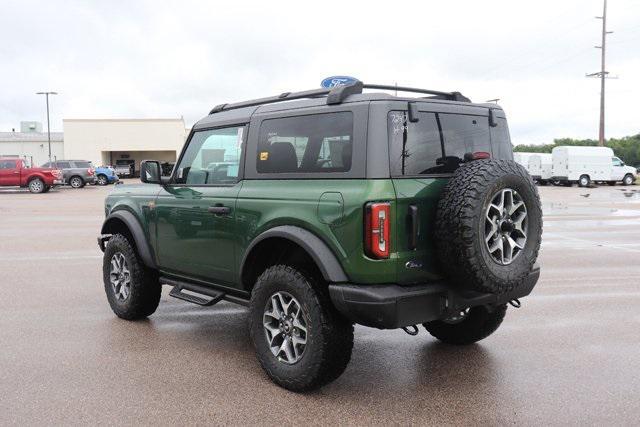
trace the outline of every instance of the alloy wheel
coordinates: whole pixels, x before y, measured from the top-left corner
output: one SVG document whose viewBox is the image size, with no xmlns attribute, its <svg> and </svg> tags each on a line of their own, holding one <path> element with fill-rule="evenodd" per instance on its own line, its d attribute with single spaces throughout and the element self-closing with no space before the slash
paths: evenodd
<svg viewBox="0 0 640 427">
<path fill-rule="evenodd" d="M 38 179 L 33 179 L 29 184 L 29 186 L 32 192 L 37 193 L 38 193 L 42 192 L 44 187 L 42 181 L 41 181 Z"/>
<path fill-rule="evenodd" d="M 526 206 L 522 198 L 514 189 L 505 188 L 498 191 L 491 199 L 485 213 L 485 245 L 494 261 L 502 265 L 510 265 L 524 249 L 527 239 L 528 219 Z"/>
<path fill-rule="evenodd" d="M 307 323 L 305 314 L 300 303 L 290 294 L 286 292 L 281 291 L 273 294 L 267 302 L 264 310 L 263 323 L 265 337 L 273 355 L 280 361 L 286 364 L 295 364 L 302 358 L 307 344 Z"/>
<path fill-rule="evenodd" d="M 115 296 L 118 301 L 125 301 L 128 297 L 130 293 L 131 275 L 125 256 L 120 251 L 112 255 L 111 262 L 109 279 Z"/>
</svg>

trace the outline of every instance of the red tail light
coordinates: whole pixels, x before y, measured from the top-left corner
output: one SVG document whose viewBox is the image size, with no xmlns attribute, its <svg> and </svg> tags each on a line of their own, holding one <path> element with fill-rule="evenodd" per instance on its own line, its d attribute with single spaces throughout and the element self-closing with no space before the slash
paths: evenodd
<svg viewBox="0 0 640 427">
<path fill-rule="evenodd" d="M 375 203 L 370 203 L 365 206 L 365 251 L 368 256 L 375 259 L 383 259 L 389 257 L 390 249 L 390 203 L 386 202 L 377 202 Z"/>
<path fill-rule="evenodd" d="M 94 170 L 92 169 L 88 169 L 87 171 L 89 176 L 94 175 Z"/>
</svg>

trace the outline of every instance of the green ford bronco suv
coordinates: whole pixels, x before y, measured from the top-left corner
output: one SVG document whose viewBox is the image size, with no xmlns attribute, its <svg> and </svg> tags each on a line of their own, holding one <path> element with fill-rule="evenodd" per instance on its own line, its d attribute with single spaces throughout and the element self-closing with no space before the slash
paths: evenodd
<svg viewBox="0 0 640 427">
<path fill-rule="evenodd" d="M 103 276 L 108 301 L 116 315 L 127 320 L 142 319 L 157 310 L 163 284 L 172 287 L 171 296 L 206 307 L 222 300 L 248 306 L 250 335 L 261 366 L 274 382 L 296 392 L 321 387 L 340 376 L 351 358 L 355 323 L 380 329 L 401 328 L 414 336 L 420 323 L 435 338 L 449 344 L 469 344 L 487 337 L 500 326 L 509 303 L 519 307 L 518 299 L 530 294 L 540 275 L 536 260 L 541 240 L 542 216 L 538 192 L 526 170 L 512 160 L 512 148 L 504 112 L 496 104 L 474 104 L 459 93 L 355 83 L 218 106 L 193 127 L 171 176 L 161 176 L 159 162 L 143 161 L 140 185 L 118 185 L 106 199 L 104 223 L 98 241 L 104 253 Z M 417 93 L 419 97 L 402 97 L 381 93 L 363 93 L 363 88 Z"/>
</svg>

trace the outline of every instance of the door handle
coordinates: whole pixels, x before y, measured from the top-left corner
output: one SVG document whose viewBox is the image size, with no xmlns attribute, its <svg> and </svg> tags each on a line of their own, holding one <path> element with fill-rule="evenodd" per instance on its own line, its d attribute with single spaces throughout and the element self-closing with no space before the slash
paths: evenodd
<svg viewBox="0 0 640 427">
<path fill-rule="evenodd" d="M 231 208 L 223 205 L 221 204 L 217 204 L 208 208 L 208 212 L 215 214 L 227 215 L 231 212 Z"/>
<path fill-rule="evenodd" d="M 419 230 L 419 224 L 418 207 L 415 205 L 409 205 L 408 210 L 408 250 L 415 250 L 418 244 Z"/>
</svg>

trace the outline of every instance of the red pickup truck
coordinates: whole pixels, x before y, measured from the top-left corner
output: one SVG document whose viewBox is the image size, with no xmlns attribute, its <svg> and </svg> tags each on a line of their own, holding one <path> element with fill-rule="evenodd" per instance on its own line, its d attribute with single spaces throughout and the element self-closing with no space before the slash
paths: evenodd
<svg viewBox="0 0 640 427">
<path fill-rule="evenodd" d="M 53 185 L 62 185 L 62 173 L 60 170 L 48 168 L 28 168 L 23 160 L 15 158 L 0 158 L 0 187 L 5 186 L 16 186 L 28 188 L 31 193 L 41 193 L 48 192 Z"/>
</svg>

